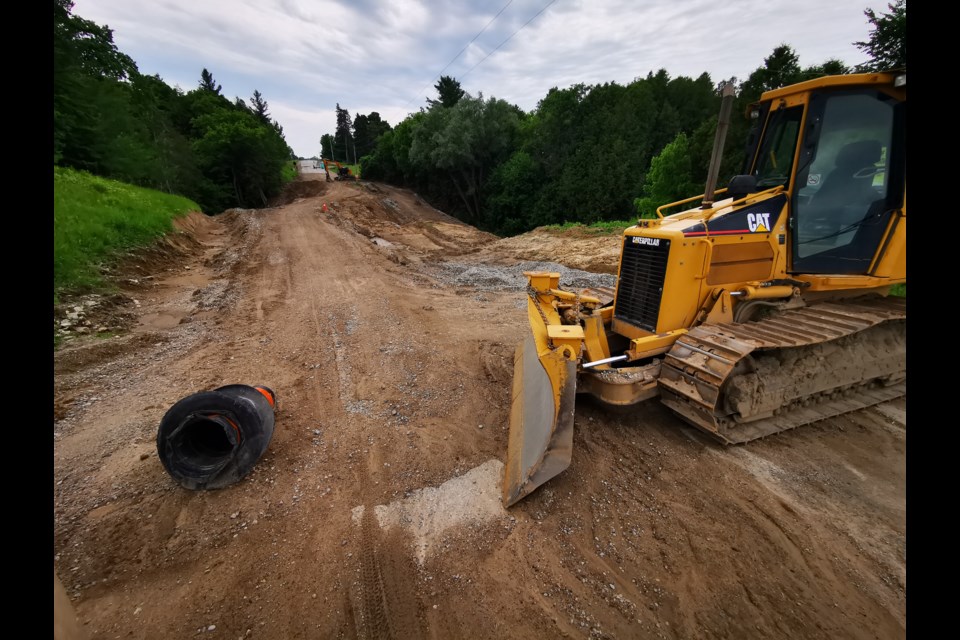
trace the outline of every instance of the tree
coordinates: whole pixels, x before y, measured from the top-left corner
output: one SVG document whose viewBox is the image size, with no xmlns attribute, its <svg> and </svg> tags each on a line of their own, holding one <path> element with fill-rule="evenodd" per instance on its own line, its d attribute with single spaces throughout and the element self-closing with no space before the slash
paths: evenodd
<svg viewBox="0 0 960 640">
<path fill-rule="evenodd" d="M 320 139 L 321 147 L 321 158 L 333 159 L 333 152 L 334 136 L 330 134 L 323 134 Z"/>
<path fill-rule="evenodd" d="M 351 133 L 352 124 L 350 115 L 348 110 L 341 108 L 337 102 L 336 109 L 336 114 L 337 124 L 334 143 L 332 152 L 334 156 L 330 159 L 336 160 L 341 159 L 347 164 L 353 147 L 353 139 Z"/>
<path fill-rule="evenodd" d="M 184 120 L 182 112 L 186 107 L 187 102 L 181 89 L 168 86 L 159 75 L 146 76 L 138 74 L 132 78 L 131 108 L 134 119 L 144 131 L 144 139 L 152 148 L 153 161 L 141 168 L 147 179 L 141 183 L 167 192 L 181 194 L 195 200 L 203 177 L 191 147 L 191 141 L 185 133 L 186 129 L 177 126 L 177 119 Z"/>
<path fill-rule="evenodd" d="M 230 205 L 243 207 L 259 204 L 266 205 L 270 197 L 276 195 L 282 185 L 282 173 L 291 153 L 285 141 L 277 133 L 272 125 L 265 125 L 250 111 L 231 108 L 222 108 L 197 118 L 197 125 L 204 133 L 193 142 L 193 148 L 202 169 L 215 189 L 209 198 L 215 198 L 217 208 L 221 210 Z"/>
<path fill-rule="evenodd" d="M 635 200 L 635 205 L 639 214 L 645 218 L 655 218 L 657 207 L 680 200 L 700 192 L 702 188 L 693 182 L 694 170 L 689 140 L 686 134 L 681 132 L 673 141 L 664 147 L 660 154 L 653 159 L 644 184 L 644 196 Z"/>
<path fill-rule="evenodd" d="M 439 100 L 427 99 L 428 104 L 431 108 L 439 105 L 448 108 L 452 107 L 458 103 L 461 98 L 465 95 L 465 91 L 461 87 L 460 82 L 449 76 L 442 76 L 434 86 L 438 93 Z"/>
<path fill-rule="evenodd" d="M 741 86 L 739 92 L 749 103 L 757 100 L 763 92 L 793 84 L 801 80 L 803 75 L 796 52 L 788 44 L 782 44 L 774 48 L 770 56 L 764 59 L 764 65 L 755 70 Z"/>
<path fill-rule="evenodd" d="M 819 65 L 815 65 L 805 68 L 802 75 L 804 79 L 812 79 L 818 77 L 829 75 L 841 75 L 851 73 L 851 69 L 838 59 L 829 59 Z"/>
<path fill-rule="evenodd" d="M 877 15 L 873 9 L 866 9 L 864 13 L 873 27 L 870 32 L 868 41 L 853 43 L 871 58 L 870 60 L 858 66 L 858 71 L 880 71 L 906 67 L 906 0 L 895 0 L 894 4 L 888 4 L 889 13 Z"/>
<path fill-rule="evenodd" d="M 94 169 L 103 152 L 95 131 L 103 122 L 95 104 L 103 97 L 104 86 L 129 79 L 138 72 L 133 59 L 118 50 L 114 43 L 112 30 L 71 14 L 74 2 L 67 0 L 54 0 L 54 76 L 53 80 L 54 162 L 87 170 Z"/>
<path fill-rule="evenodd" d="M 466 95 L 451 108 L 432 109 L 425 114 L 421 125 L 414 133 L 409 155 L 411 161 L 426 173 L 438 171 L 448 177 L 466 212 L 465 221 L 469 223 L 479 223 L 483 206 L 483 187 L 493 169 L 509 157 L 513 149 L 522 110 L 502 100 L 477 98 Z"/>
<path fill-rule="evenodd" d="M 368 115 L 357 115 L 353 123 L 353 130 L 356 152 L 357 157 L 361 158 L 372 152 L 376 145 L 378 139 L 385 133 L 391 129 L 390 125 L 386 122 L 382 120 L 378 112 L 372 112 Z"/>
<path fill-rule="evenodd" d="M 201 80 L 199 84 L 200 89 L 211 92 L 219 96 L 221 93 L 222 86 L 216 83 L 211 73 L 205 68 L 201 71 Z"/>
<path fill-rule="evenodd" d="M 262 96 L 259 91 L 255 89 L 251 98 L 251 106 L 254 113 L 261 122 L 265 124 L 270 124 L 270 115 L 268 111 L 268 105 L 266 101 Z"/>
<path fill-rule="evenodd" d="M 361 159 L 361 174 L 371 179 L 378 179 L 398 185 L 415 189 L 422 192 L 424 187 L 430 188 L 431 179 L 435 178 L 435 173 L 414 163 L 410 154 L 414 133 L 419 130 L 426 117 L 426 112 L 419 111 L 400 122 L 396 127 L 380 136 L 374 151 Z M 421 181 L 420 177 L 427 177 L 427 180 Z"/>
<path fill-rule="evenodd" d="M 118 50 L 113 41 L 113 31 L 107 26 L 101 26 L 77 16 L 71 15 L 74 4 L 71 0 L 54 0 L 54 63 L 55 87 L 59 72 L 67 72 L 67 67 L 86 76 L 119 80 L 127 79 L 138 70 L 132 59 Z"/>
<path fill-rule="evenodd" d="M 530 227 L 529 215 L 534 209 L 543 178 L 541 169 L 527 151 L 520 150 L 515 152 L 492 172 L 488 187 L 488 194 L 484 215 L 486 226 L 500 233 L 511 235 L 524 232 Z"/>
</svg>

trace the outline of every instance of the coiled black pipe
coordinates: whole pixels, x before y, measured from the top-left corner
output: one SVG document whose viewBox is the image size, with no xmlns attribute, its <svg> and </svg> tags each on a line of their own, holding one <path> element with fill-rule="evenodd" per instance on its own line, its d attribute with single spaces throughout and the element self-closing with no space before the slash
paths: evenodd
<svg viewBox="0 0 960 640">
<path fill-rule="evenodd" d="M 248 474 L 267 448 L 273 435 L 276 396 L 269 387 L 236 384 L 190 395 L 180 400 L 170 408 L 161 420 L 157 436 L 158 456 L 167 472 L 182 486 L 192 490 L 215 489 L 226 487 L 238 481 Z"/>
</svg>

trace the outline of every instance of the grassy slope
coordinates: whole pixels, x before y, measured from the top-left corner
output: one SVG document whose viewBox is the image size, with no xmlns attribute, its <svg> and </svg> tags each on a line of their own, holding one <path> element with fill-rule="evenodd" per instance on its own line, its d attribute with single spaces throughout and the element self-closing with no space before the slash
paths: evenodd
<svg viewBox="0 0 960 640">
<path fill-rule="evenodd" d="M 54 167 L 54 301 L 58 292 L 67 289 L 93 288 L 102 284 L 97 266 L 120 251 L 149 244 L 158 237 L 171 231 L 173 219 L 193 211 L 201 211 L 197 204 L 185 198 L 106 179 L 64 168 Z"/>
<path fill-rule="evenodd" d="M 619 235 L 627 228 L 636 224 L 636 220 L 630 221 L 603 221 L 597 222 L 587 225 L 580 223 L 569 222 L 556 225 L 547 225 L 545 229 L 557 230 L 580 229 L 586 232 L 598 235 Z"/>
</svg>

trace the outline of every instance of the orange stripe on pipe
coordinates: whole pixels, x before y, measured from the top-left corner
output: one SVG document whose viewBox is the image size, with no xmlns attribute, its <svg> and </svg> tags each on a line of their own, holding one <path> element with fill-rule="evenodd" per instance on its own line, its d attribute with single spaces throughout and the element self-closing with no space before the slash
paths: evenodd
<svg viewBox="0 0 960 640">
<path fill-rule="evenodd" d="M 237 437 L 237 442 L 239 443 L 243 441 L 243 439 L 238 425 L 234 423 L 231 419 L 226 416 L 221 416 L 233 427 L 236 433 Z"/>
<path fill-rule="evenodd" d="M 275 400 L 272 394 L 268 391 L 260 387 L 255 387 L 256 391 L 257 390 L 266 397 L 272 408 L 275 404 Z"/>
</svg>

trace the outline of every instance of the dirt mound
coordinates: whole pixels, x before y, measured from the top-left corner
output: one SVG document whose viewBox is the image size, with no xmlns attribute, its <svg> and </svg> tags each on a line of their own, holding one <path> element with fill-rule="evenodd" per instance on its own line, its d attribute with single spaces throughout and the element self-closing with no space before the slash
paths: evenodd
<svg viewBox="0 0 960 640">
<path fill-rule="evenodd" d="M 476 229 L 434 208 L 412 192 L 380 184 L 362 182 L 354 183 L 334 182 L 331 189 L 317 208 L 319 215 L 352 232 L 364 236 L 387 253 L 391 260 L 400 264 L 415 263 L 474 252 L 483 246 L 497 240 L 497 236 Z"/>
<path fill-rule="evenodd" d="M 621 237 L 620 233 L 596 233 L 575 227 L 567 230 L 556 230 L 542 227 L 521 235 L 500 239 L 484 247 L 473 259 L 487 261 L 553 261 L 574 269 L 599 273 L 615 274 L 618 268 Z"/>
<path fill-rule="evenodd" d="M 280 194 L 269 203 L 269 207 L 277 207 L 293 203 L 301 199 L 319 197 L 323 195 L 327 188 L 327 183 L 322 175 L 305 175 L 285 185 Z"/>
</svg>

